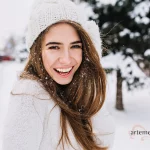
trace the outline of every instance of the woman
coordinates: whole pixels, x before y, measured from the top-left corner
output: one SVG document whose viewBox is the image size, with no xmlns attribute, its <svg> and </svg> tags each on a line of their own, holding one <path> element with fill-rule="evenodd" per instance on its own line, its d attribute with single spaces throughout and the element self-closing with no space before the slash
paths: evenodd
<svg viewBox="0 0 150 150">
<path fill-rule="evenodd" d="M 114 134 L 114 122 L 109 114 L 103 106 L 105 98 L 106 88 L 106 77 L 103 69 L 100 63 L 101 51 L 101 42 L 98 28 L 95 22 L 84 20 L 84 17 L 80 15 L 75 4 L 68 0 L 39 0 L 34 3 L 29 22 L 27 36 L 27 45 L 30 52 L 29 58 L 24 70 L 20 76 L 11 93 L 11 97 L 3 137 L 3 150 L 75 150 L 106 150 L 112 146 Z"/>
</svg>

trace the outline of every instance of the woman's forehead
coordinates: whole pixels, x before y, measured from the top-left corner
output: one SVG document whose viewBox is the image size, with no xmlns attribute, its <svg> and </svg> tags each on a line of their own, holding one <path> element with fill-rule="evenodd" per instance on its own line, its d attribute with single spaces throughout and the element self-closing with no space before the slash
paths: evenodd
<svg viewBox="0 0 150 150">
<path fill-rule="evenodd" d="M 79 41 L 80 39 L 80 38 L 77 31 L 76 30 L 72 25 L 64 23 L 58 23 L 60 24 L 56 24 L 50 27 L 48 31 L 46 33 L 44 38 L 45 42 L 49 42 L 50 41 L 54 42 L 58 42 L 62 43 L 69 42 L 71 43 L 75 41 Z"/>
</svg>

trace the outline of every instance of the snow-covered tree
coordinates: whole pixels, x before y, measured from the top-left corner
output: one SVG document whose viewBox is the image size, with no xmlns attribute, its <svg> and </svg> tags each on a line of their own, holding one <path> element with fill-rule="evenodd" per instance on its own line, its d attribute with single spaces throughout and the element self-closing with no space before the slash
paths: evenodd
<svg viewBox="0 0 150 150">
<path fill-rule="evenodd" d="M 95 14 L 90 16 L 89 19 L 95 19 L 99 26 L 102 32 L 102 36 L 104 43 L 104 45 L 108 50 L 104 52 L 103 64 L 105 69 L 112 70 L 116 70 L 117 78 L 116 106 L 117 109 L 122 110 L 124 109 L 123 105 L 122 92 L 122 82 L 126 82 L 129 91 L 135 88 L 140 87 L 144 85 L 144 79 L 150 76 L 150 18 L 150 0 L 116 0 L 116 3 L 112 4 L 104 4 L 99 0 L 80 0 L 89 3 Z"/>
</svg>

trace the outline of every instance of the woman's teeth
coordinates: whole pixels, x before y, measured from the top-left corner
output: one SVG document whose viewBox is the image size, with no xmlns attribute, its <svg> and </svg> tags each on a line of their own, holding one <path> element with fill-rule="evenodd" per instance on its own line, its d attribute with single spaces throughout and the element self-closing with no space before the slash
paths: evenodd
<svg viewBox="0 0 150 150">
<path fill-rule="evenodd" d="M 69 67 L 71 68 L 61 69 L 56 69 L 56 71 L 61 72 L 68 72 L 74 67 Z"/>
</svg>

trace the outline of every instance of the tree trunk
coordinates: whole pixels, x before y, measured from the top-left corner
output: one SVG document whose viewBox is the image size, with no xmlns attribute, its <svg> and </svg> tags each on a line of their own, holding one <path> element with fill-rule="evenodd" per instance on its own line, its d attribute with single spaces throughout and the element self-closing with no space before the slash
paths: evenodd
<svg viewBox="0 0 150 150">
<path fill-rule="evenodd" d="M 124 110 L 123 103 L 122 90 L 122 84 L 123 80 L 120 69 L 117 69 L 117 85 L 116 98 L 116 109 L 120 110 Z"/>
</svg>

